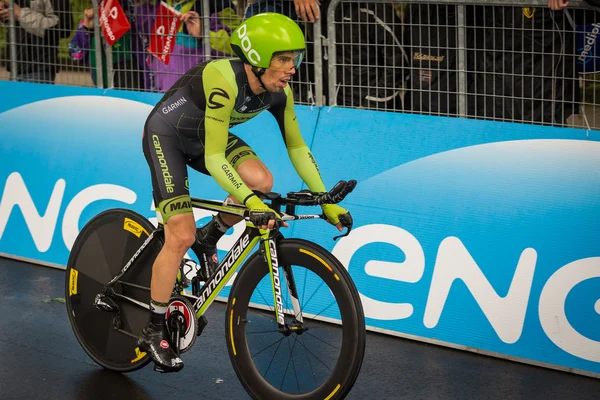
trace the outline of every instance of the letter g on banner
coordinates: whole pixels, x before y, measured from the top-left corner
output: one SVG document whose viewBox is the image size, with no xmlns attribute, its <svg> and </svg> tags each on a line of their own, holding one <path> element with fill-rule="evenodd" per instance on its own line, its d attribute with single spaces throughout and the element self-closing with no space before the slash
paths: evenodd
<svg viewBox="0 0 600 400">
<path fill-rule="evenodd" d="M 546 334 L 556 346 L 573 355 L 583 359 L 595 362 L 600 362 L 600 342 L 588 338 L 577 332 L 568 320 L 565 310 L 565 305 L 568 295 L 575 286 L 586 280 L 594 278 L 600 278 L 600 257 L 592 257 L 578 260 L 565 265 L 553 274 L 546 283 L 540 295 L 539 306 L 539 315 L 541 326 Z M 600 298 L 595 304 L 595 311 L 600 314 Z"/>
</svg>

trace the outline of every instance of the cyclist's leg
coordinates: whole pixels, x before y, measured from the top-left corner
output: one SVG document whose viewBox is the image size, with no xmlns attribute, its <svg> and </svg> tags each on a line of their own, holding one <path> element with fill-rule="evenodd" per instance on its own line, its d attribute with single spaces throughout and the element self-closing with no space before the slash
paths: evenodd
<svg viewBox="0 0 600 400">
<path fill-rule="evenodd" d="M 248 144 L 234 134 L 229 133 L 227 148 L 225 155 L 228 161 L 238 173 L 246 185 L 252 190 L 258 190 L 265 193 L 271 191 L 273 184 L 273 178 L 271 173 Z M 230 214 L 218 213 L 201 231 L 202 236 L 201 241 L 209 245 L 216 246 L 217 242 L 230 227 L 241 221 L 241 218 Z M 200 172 L 209 175 L 204 163 L 204 158 L 202 157 L 190 162 L 190 166 Z M 232 196 L 228 196 L 226 200 L 240 205 L 239 201 Z"/>
<path fill-rule="evenodd" d="M 252 190 L 257 190 L 266 193 L 271 192 L 273 185 L 273 176 L 266 166 L 251 149 L 247 147 L 252 153 L 253 157 L 247 157 L 234 164 L 232 164 L 244 183 Z M 222 218 L 225 224 L 232 226 L 241 221 L 240 217 L 228 214 L 223 214 Z M 238 204 L 242 204 L 237 199 L 232 196 L 228 196 L 228 201 Z M 234 157 L 248 150 L 240 149 L 242 150 L 232 152 L 233 157 Z"/>
<path fill-rule="evenodd" d="M 186 158 L 178 138 L 172 132 L 171 127 L 158 117 L 151 117 L 145 129 L 143 140 L 143 150 L 151 172 L 153 190 L 159 223 L 164 224 L 165 232 L 165 242 L 155 261 L 152 269 L 151 288 L 150 320 L 140 339 L 140 347 L 149 353 L 153 360 L 161 367 L 168 370 L 180 370 L 184 365 L 169 345 L 165 324 L 165 313 L 174 285 L 181 260 L 194 241 L 195 235 L 195 225 L 188 188 Z"/>
</svg>

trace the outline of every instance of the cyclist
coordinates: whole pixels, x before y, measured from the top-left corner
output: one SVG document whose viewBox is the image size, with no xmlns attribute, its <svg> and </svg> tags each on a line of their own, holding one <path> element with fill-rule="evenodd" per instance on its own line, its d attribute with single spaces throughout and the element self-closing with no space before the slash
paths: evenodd
<svg viewBox="0 0 600 400">
<path fill-rule="evenodd" d="M 304 35 L 298 25 L 286 16 L 275 13 L 262 13 L 249 18 L 234 31 L 231 38 L 231 47 L 240 59 L 221 59 L 198 64 L 177 80 L 161 99 L 146 120 L 143 136 L 143 150 L 151 172 L 154 197 L 159 223 L 164 224 L 165 242 L 152 267 L 150 318 L 138 342 L 140 349 L 147 352 L 161 371 L 171 372 L 183 369 L 183 363 L 170 346 L 165 327 L 165 313 L 182 259 L 191 246 L 197 246 L 210 257 L 199 262 L 206 276 L 217 266 L 216 243 L 229 228 L 242 219 L 235 216 L 218 214 L 202 229 L 197 232 L 190 201 L 187 173 L 187 166 L 213 177 L 223 189 L 229 193 L 228 200 L 238 204 L 243 204 L 248 208 L 251 222 L 262 229 L 272 229 L 280 217 L 254 194 L 252 190 L 270 192 L 274 183 L 272 175 L 253 150 L 240 138 L 228 132 L 229 127 L 249 120 L 265 110 L 269 111 L 277 120 L 290 159 L 297 173 L 312 191 L 326 191 L 316 162 L 300 133 L 293 106 L 294 102 L 288 82 L 302 61 L 305 48 Z M 340 215 L 350 213 L 339 206 L 331 204 L 321 206 L 326 219 L 341 231 Z"/>
</svg>

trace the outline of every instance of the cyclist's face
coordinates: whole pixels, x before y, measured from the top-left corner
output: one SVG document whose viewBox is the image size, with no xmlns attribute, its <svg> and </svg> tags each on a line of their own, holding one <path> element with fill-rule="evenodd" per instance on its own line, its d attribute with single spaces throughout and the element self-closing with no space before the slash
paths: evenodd
<svg viewBox="0 0 600 400">
<path fill-rule="evenodd" d="M 296 72 L 296 68 L 300 61 L 302 56 L 301 53 L 295 52 L 281 52 L 274 55 L 271 61 L 270 67 L 266 70 L 262 77 L 262 81 L 269 92 L 281 92 L 287 85 L 292 76 Z"/>
</svg>

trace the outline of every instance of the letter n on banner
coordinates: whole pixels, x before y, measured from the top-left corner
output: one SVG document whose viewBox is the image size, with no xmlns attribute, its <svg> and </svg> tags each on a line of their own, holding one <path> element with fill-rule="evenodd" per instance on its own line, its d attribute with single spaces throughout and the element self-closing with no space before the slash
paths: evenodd
<svg viewBox="0 0 600 400">
<path fill-rule="evenodd" d="M 154 25 L 148 50 L 151 54 L 160 60 L 167 66 L 169 63 L 171 54 L 175 43 L 177 32 L 179 31 L 180 23 L 180 13 L 176 10 L 165 3 L 161 1 L 160 6 L 158 9 Z"/>
<path fill-rule="evenodd" d="M 106 0 L 101 3 L 99 9 L 99 17 L 101 28 L 107 43 L 111 46 L 123 36 L 130 28 L 130 24 L 123 10 L 120 5 L 118 0 Z"/>
</svg>

